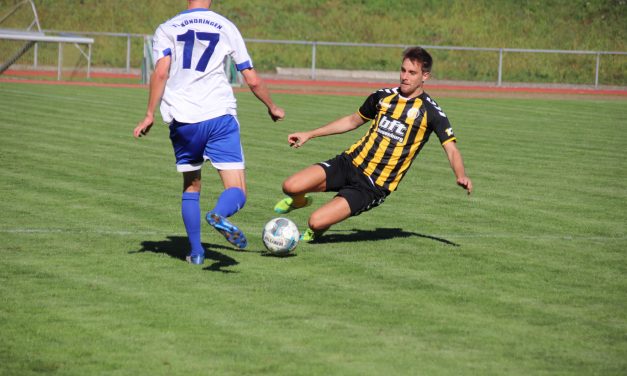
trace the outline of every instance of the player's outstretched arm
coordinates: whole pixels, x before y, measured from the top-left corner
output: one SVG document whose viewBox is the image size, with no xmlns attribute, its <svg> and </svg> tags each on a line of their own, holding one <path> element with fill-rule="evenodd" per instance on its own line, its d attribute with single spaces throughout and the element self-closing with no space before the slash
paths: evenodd
<svg viewBox="0 0 627 376">
<path fill-rule="evenodd" d="M 288 135 L 288 142 L 291 147 L 298 148 L 312 138 L 343 133 L 353 130 L 364 124 L 367 121 L 361 117 L 358 113 L 353 113 L 353 114 L 343 117 L 314 130 L 303 132 L 298 132 Z"/>
<path fill-rule="evenodd" d="M 162 97 L 164 92 L 166 83 L 169 75 L 169 71 L 171 60 L 171 56 L 166 56 L 157 61 L 155 68 L 151 76 L 149 93 L 149 97 L 146 114 L 143 120 L 139 122 L 135 128 L 133 133 L 136 138 L 147 134 L 150 130 L 154 122 L 154 112 Z"/>
<path fill-rule="evenodd" d="M 265 104 L 268 109 L 268 113 L 272 120 L 276 122 L 284 119 L 285 113 L 283 109 L 275 105 L 267 88 L 263 81 L 254 68 L 242 70 L 241 73 L 246 83 L 255 96 L 263 103 Z"/>
<path fill-rule="evenodd" d="M 469 195 L 471 194 L 473 189 L 472 182 L 470 178 L 466 176 L 465 170 L 462 157 L 460 152 L 457 147 L 455 142 L 449 142 L 445 144 L 444 143 L 443 147 L 446 153 L 452 168 L 457 180 L 456 181 L 457 184 L 465 189 Z"/>
</svg>

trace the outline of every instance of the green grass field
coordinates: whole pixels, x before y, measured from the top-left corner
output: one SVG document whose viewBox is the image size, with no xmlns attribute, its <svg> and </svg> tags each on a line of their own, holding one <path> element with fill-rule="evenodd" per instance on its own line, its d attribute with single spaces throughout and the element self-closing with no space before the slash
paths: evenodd
<svg viewBox="0 0 627 376">
<path fill-rule="evenodd" d="M 624 147 L 627 130 L 626 100 L 437 98 L 454 126 L 476 192 L 469 197 L 457 186 L 445 156 L 435 139 L 426 146 L 403 183 L 383 206 L 336 226 L 317 244 L 299 244 L 294 257 L 266 257 L 259 234 L 281 194 L 280 184 L 289 173 L 342 151 L 363 132 L 313 140 L 303 148 L 294 151 L 286 146 L 287 132 L 315 127 L 358 108 L 363 97 L 275 95 L 274 99 L 288 111 L 286 121 L 274 125 L 251 93 L 238 94 L 249 189 L 249 203 L 233 219 L 249 236 L 249 248 L 244 252 L 233 249 L 209 225 L 202 228 L 208 257 L 204 268 L 187 265 L 182 259 L 188 248 L 180 215 L 181 179 L 175 169 L 166 126 L 156 125 L 147 139 L 135 140 L 130 132 L 145 110 L 147 90 L 0 83 L 1 176 L 0 181 L 0 375 L 262 375 L 623 375 L 627 373 L 627 165 Z M 204 172 L 203 208 L 208 209 L 220 191 L 216 172 L 208 168 Z M 288 215 L 303 229 L 310 208 Z M 318 193 L 314 207 L 332 196 Z"/>
</svg>

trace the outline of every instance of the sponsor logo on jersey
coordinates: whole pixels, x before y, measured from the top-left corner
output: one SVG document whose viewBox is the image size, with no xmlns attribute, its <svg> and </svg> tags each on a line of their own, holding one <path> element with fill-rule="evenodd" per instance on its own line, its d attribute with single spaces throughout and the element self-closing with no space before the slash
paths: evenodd
<svg viewBox="0 0 627 376">
<path fill-rule="evenodd" d="M 386 115 L 382 115 L 378 123 L 377 132 L 383 136 L 387 137 L 398 142 L 403 142 L 408 128 L 406 124 L 397 120 L 393 119 L 389 119 Z"/>
</svg>

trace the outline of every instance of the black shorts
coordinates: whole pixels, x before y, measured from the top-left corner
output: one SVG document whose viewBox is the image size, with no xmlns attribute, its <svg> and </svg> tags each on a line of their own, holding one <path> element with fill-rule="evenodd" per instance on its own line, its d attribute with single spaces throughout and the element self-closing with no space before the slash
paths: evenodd
<svg viewBox="0 0 627 376">
<path fill-rule="evenodd" d="M 389 194 L 389 191 L 375 185 L 369 177 L 365 175 L 356 167 L 351 162 L 346 154 L 341 154 L 327 161 L 318 163 L 325 171 L 326 175 L 326 192 L 338 192 L 337 196 L 340 196 L 346 199 L 349 205 L 352 216 L 356 216 L 381 204 Z"/>
</svg>

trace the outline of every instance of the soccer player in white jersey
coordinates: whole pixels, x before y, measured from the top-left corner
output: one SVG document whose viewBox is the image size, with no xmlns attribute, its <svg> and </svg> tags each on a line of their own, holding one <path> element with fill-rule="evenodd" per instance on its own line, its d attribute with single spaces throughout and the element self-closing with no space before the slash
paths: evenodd
<svg viewBox="0 0 627 376">
<path fill-rule="evenodd" d="M 225 57 L 230 56 L 252 92 L 265 105 L 273 121 L 284 119 L 284 110 L 274 104 L 266 87 L 254 69 L 241 34 L 235 25 L 224 17 L 210 10 L 211 0 L 189 0 L 187 9 L 159 26 L 154 35 L 153 50 L 155 68 L 151 77 L 148 103 L 145 118 L 134 128 L 134 137 L 140 137 L 148 133 L 154 123 L 154 112 L 159 102 L 163 120 L 170 125 L 170 138 L 175 152 L 177 170 L 183 174 L 183 187 L 181 211 L 191 248 L 186 260 L 193 264 L 203 264 L 205 251 L 201 243 L 201 212 L 199 200 L 201 188 L 201 169 L 204 161 L 208 160 L 217 169 L 224 187 L 214 208 L 206 213 L 206 221 L 222 234 L 233 245 L 243 249 L 248 243 L 241 230 L 227 219 L 243 207 L 246 201 L 246 187 L 244 169 L 244 158 L 240 140 L 239 124 L 236 117 L 236 101 L 224 68 Z"/>
</svg>

